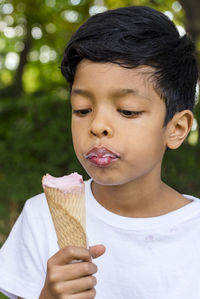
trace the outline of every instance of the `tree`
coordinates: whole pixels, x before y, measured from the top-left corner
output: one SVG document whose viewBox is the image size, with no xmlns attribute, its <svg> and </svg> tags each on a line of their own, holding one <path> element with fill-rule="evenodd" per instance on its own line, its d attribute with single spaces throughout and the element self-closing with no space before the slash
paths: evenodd
<svg viewBox="0 0 200 299">
<path fill-rule="evenodd" d="M 198 0 L 180 0 L 181 5 L 182 5 L 185 12 L 185 16 L 184 23 L 187 31 L 190 35 L 195 43 L 196 47 L 196 54 L 198 63 L 199 75 L 200 73 L 200 1 Z M 199 101 L 196 107 L 196 118 L 198 122 L 199 126 L 198 130 L 198 134 L 200 137 L 200 101 Z"/>
<path fill-rule="evenodd" d="M 19 63 L 16 69 L 10 68 L 4 64 L 3 70 L 9 70 L 11 79 L 8 83 L 3 80 L 4 76 L 0 76 L 0 81 L 5 88 L 1 90 L 1 94 L 19 97 L 24 91 L 24 85 L 26 85 L 26 78 L 23 80 L 24 75 L 30 77 L 31 69 L 35 71 L 36 78 L 34 78 L 37 82 L 31 91 L 35 91 L 44 88 L 43 82 L 46 81 L 42 78 L 48 77 L 50 81 L 47 85 L 47 90 L 51 86 L 53 81 L 55 85 L 64 83 L 62 79 L 60 72 L 56 76 L 52 78 L 48 74 L 48 67 L 57 69 L 56 65 L 60 63 L 64 47 L 72 34 L 89 16 L 89 9 L 93 1 L 86 1 L 83 5 L 82 1 L 78 1 L 48 0 L 44 1 L 34 0 L 29 0 L 25 2 L 21 2 L 21 0 L 12 0 L 1 3 L 0 8 L 0 12 L 2 12 L 2 25 L 4 34 L 1 39 L 7 45 L 1 53 L 2 60 L 6 61 L 7 51 L 11 52 L 19 53 Z M 75 3 L 81 3 L 78 5 Z M 18 48 L 16 49 L 18 43 Z"/>
<path fill-rule="evenodd" d="M 73 33 L 91 14 L 102 11 L 107 8 L 112 9 L 122 6 L 137 5 L 149 5 L 161 11 L 173 14 L 175 22 L 179 25 L 185 25 L 187 30 L 190 34 L 197 45 L 199 44 L 200 28 L 200 2 L 197 0 L 179 0 L 185 12 L 185 17 L 182 8 L 176 4 L 179 2 L 172 0 L 167 1 L 159 0 L 120 0 L 116 1 L 112 0 L 99 1 L 85 0 L 71 0 L 67 1 L 63 0 L 49 0 L 43 1 L 35 0 L 29 0 L 22 2 L 19 0 L 2 0 L 0 7 L 0 12 L 2 12 L 2 23 L 5 27 L 3 30 L 4 34 L 0 39 L 7 47 L 2 48 L 1 58 L 5 61 L 7 56 L 7 52 L 16 52 L 19 56 L 19 63 L 16 70 L 6 68 L 4 64 L 0 78 L 0 82 L 4 90 L 4 95 L 20 96 L 25 91 L 33 92 L 42 89 L 51 90 L 51 86 L 63 85 L 64 81 L 57 67 L 60 63 L 65 45 Z M 48 76 L 49 68 L 54 70 L 56 76 Z M 10 33 L 13 28 L 14 34 Z M 199 54 L 200 48 L 197 48 Z"/>
</svg>

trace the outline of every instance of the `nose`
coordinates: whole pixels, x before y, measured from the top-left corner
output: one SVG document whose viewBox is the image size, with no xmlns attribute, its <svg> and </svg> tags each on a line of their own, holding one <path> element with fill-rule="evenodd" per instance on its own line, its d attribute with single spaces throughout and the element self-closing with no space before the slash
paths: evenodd
<svg viewBox="0 0 200 299">
<path fill-rule="evenodd" d="M 104 136 L 110 137 L 112 136 L 114 131 L 113 128 L 112 123 L 107 117 L 98 115 L 93 120 L 91 124 L 90 131 L 90 135 L 101 138 L 102 137 L 106 137 Z"/>
</svg>

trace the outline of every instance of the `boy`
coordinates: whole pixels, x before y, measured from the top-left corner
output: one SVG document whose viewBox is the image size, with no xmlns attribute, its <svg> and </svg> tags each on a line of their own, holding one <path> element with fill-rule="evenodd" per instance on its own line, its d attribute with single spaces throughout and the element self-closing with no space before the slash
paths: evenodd
<svg viewBox="0 0 200 299">
<path fill-rule="evenodd" d="M 187 36 L 180 37 L 176 28 L 170 20 L 161 13 L 147 7 L 134 6 L 105 12 L 91 17 L 74 35 L 66 48 L 61 68 L 64 75 L 70 84 L 72 111 L 72 132 L 75 151 L 80 162 L 92 178 L 86 183 L 87 234 L 90 248 L 70 247 L 59 250 L 55 232 L 44 195 L 38 195 L 27 202 L 8 239 L 1 250 L 0 261 L 0 289 L 12 298 L 43 299 L 87 299 L 91 298 L 104 299 L 200 299 L 200 201 L 196 198 L 180 194 L 162 182 L 160 173 L 163 156 L 167 148 L 176 149 L 181 145 L 191 128 L 193 116 L 192 112 L 195 100 L 195 92 L 197 80 L 197 68 L 193 54 L 193 45 Z M 78 263 L 71 263 L 73 259 L 83 260 Z"/>
</svg>

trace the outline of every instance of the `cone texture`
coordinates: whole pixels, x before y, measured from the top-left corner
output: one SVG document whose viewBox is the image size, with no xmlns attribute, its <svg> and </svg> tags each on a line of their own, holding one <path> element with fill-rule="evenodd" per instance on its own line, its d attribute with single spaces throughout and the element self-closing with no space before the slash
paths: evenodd
<svg viewBox="0 0 200 299">
<path fill-rule="evenodd" d="M 44 190 L 47 200 L 56 232 L 58 240 L 59 247 L 62 248 L 66 246 L 76 246 L 87 247 L 85 228 L 85 205 L 84 190 L 82 193 L 78 192 L 74 192 L 72 193 L 66 194 L 57 189 L 53 188 L 45 187 Z"/>
</svg>

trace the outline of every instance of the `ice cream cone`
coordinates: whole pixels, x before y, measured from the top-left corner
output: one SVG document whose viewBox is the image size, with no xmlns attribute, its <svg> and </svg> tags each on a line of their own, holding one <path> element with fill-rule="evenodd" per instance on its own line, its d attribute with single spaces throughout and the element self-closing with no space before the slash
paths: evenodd
<svg viewBox="0 0 200 299">
<path fill-rule="evenodd" d="M 71 245 L 76 246 L 87 247 L 86 235 L 85 230 L 85 204 L 84 183 L 80 186 L 70 186 L 63 191 L 59 186 L 57 188 L 49 186 L 45 182 L 45 178 L 48 176 L 44 176 L 42 181 L 44 190 L 56 232 L 58 240 L 58 244 L 60 248 Z M 59 179 L 58 177 L 53 179 Z"/>
</svg>

